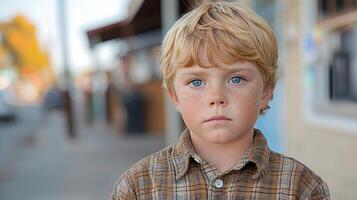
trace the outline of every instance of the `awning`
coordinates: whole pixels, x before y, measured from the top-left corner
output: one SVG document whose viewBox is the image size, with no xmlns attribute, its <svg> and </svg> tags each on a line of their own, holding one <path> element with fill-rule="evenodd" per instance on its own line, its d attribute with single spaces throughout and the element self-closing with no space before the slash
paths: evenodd
<svg viewBox="0 0 357 200">
<path fill-rule="evenodd" d="M 132 19 L 126 19 L 123 21 L 118 22 L 94 29 L 87 32 L 87 35 L 89 39 L 90 45 L 92 47 L 99 43 L 113 39 L 120 38 L 124 38 L 136 35 L 142 33 L 152 31 L 156 29 L 161 29 L 161 19 L 160 4 L 160 0 L 145 0 L 137 11 Z"/>
<path fill-rule="evenodd" d="M 129 16 L 134 16 L 121 21 L 101 27 L 94 29 L 88 31 L 87 34 L 91 47 L 93 47 L 97 44 L 103 42 L 114 39 L 122 38 L 127 38 L 149 32 L 156 32 L 161 30 L 161 0 L 144 0 L 139 7 L 139 9 L 135 10 L 135 14 L 130 13 Z M 179 13 L 185 13 L 190 6 L 188 4 L 185 0 L 179 0 Z"/>
</svg>

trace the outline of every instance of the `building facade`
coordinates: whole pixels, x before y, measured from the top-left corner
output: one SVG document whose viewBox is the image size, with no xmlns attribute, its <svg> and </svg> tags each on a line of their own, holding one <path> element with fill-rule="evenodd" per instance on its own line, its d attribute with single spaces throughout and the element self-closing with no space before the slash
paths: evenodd
<svg viewBox="0 0 357 200">
<path fill-rule="evenodd" d="M 283 10 L 283 23 L 284 31 L 283 44 L 282 79 L 284 87 L 283 122 L 283 129 L 286 145 L 286 154 L 300 160 L 317 173 L 327 182 L 333 199 L 355 199 L 355 190 L 357 186 L 357 174 L 355 170 L 357 166 L 357 110 L 355 98 L 356 87 L 355 82 L 357 77 L 356 46 L 356 30 L 357 16 L 356 1 L 324 1 L 290 0 L 282 2 Z"/>
</svg>

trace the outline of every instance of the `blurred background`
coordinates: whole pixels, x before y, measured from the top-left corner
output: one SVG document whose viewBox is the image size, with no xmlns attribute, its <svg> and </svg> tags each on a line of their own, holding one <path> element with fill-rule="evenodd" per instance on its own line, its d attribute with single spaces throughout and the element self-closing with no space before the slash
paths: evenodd
<svg viewBox="0 0 357 200">
<path fill-rule="evenodd" d="M 159 68 L 160 43 L 164 34 L 176 20 L 191 8 L 189 0 L 70 0 L 22 0 L 16 1 L 0 0 L 0 200 L 27 199 L 33 200 L 62 199 L 108 199 L 116 178 L 139 159 L 175 142 L 184 128 L 182 121 L 169 101 L 161 86 Z M 276 34 L 279 45 L 279 80 L 269 112 L 260 118 L 256 125 L 264 132 L 272 149 L 300 160 L 324 179 L 329 185 L 333 199 L 354 199 L 357 182 L 357 75 L 357 0 L 240 0 L 267 20 Z"/>
</svg>

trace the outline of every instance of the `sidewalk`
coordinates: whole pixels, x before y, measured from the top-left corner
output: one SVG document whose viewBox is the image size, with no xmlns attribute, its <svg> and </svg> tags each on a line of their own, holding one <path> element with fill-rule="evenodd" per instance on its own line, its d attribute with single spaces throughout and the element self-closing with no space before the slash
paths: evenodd
<svg viewBox="0 0 357 200">
<path fill-rule="evenodd" d="M 21 148 L 23 144 L 32 134 L 36 132 L 38 126 L 39 126 L 41 119 L 41 107 L 34 105 L 28 106 L 12 106 L 16 114 L 16 120 L 12 122 L 4 123 L 5 122 L 0 123 L 0 181 L 2 175 L 9 167 L 9 165 L 17 159 L 18 155 L 22 153 Z"/>
<path fill-rule="evenodd" d="M 92 127 L 81 127 L 79 136 L 76 140 L 72 141 L 67 140 L 64 127 L 64 121 L 61 113 L 53 112 L 46 117 L 46 121 L 34 136 L 33 140 L 25 144 L 25 152 L 18 160 L 11 169 L 6 179 L 0 180 L 0 200 L 7 200 L 21 199 L 36 200 L 97 200 L 108 199 L 114 183 L 118 176 L 138 160 L 162 148 L 164 144 L 164 138 L 150 135 L 120 136 L 116 135 L 106 126 L 102 124 L 98 124 Z"/>
</svg>

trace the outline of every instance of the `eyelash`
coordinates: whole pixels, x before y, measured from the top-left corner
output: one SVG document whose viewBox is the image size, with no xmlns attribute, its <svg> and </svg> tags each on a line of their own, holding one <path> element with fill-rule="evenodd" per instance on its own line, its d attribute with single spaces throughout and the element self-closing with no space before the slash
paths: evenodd
<svg viewBox="0 0 357 200">
<path fill-rule="evenodd" d="M 230 78 L 229 81 L 232 81 L 232 79 L 237 78 L 239 79 L 239 82 L 237 83 L 232 83 L 235 84 L 241 84 L 242 81 L 246 81 L 246 79 L 240 76 L 234 76 Z"/>
<path fill-rule="evenodd" d="M 193 79 L 189 81 L 188 84 L 189 85 L 193 87 L 199 87 L 203 85 L 198 86 L 194 86 L 193 83 L 193 82 L 197 81 L 201 81 L 201 83 L 205 83 L 201 80 L 199 79 Z"/>
<path fill-rule="evenodd" d="M 230 78 L 228 82 L 234 84 L 240 84 L 243 82 L 241 81 L 246 81 L 246 79 L 240 76 L 234 76 Z M 203 83 L 204 86 L 205 84 L 202 80 L 198 79 L 193 79 L 189 81 L 188 84 L 189 85 L 193 87 L 201 87 Z M 231 82 L 233 78 L 239 78 L 239 82 L 237 83 L 233 83 Z M 201 83 L 201 85 L 194 86 L 193 83 L 196 81 L 200 81 Z"/>
</svg>

